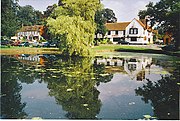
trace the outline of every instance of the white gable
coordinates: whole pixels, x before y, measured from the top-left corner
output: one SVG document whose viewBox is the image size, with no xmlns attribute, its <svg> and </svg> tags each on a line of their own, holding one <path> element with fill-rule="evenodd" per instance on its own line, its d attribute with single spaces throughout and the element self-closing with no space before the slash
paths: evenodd
<svg viewBox="0 0 180 121">
<path fill-rule="evenodd" d="M 137 28 L 138 30 L 138 34 L 132 36 L 143 36 L 144 29 L 142 25 L 135 19 L 133 19 L 130 24 L 126 27 L 126 36 L 128 36 L 129 35 L 130 37 L 129 31 L 131 27 L 132 28 Z"/>
</svg>

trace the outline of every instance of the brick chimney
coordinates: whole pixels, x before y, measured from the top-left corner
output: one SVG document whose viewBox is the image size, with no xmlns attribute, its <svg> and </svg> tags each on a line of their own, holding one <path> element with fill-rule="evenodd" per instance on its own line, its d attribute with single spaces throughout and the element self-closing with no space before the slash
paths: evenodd
<svg viewBox="0 0 180 121">
<path fill-rule="evenodd" d="M 141 22 L 145 25 L 145 29 L 147 29 L 147 19 L 140 19 Z"/>
</svg>

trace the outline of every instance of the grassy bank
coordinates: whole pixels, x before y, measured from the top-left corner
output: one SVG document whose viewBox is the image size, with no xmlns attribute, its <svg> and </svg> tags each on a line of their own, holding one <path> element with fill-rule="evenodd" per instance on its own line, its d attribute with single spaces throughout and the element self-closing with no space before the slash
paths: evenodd
<svg viewBox="0 0 180 121">
<path fill-rule="evenodd" d="M 99 45 L 101 46 L 96 46 L 92 47 L 92 50 L 94 54 L 100 56 L 98 55 L 103 55 L 108 53 L 109 52 L 127 52 L 144 53 L 162 54 L 163 54 L 179 56 L 180 54 L 180 52 L 172 52 L 162 51 L 162 49 L 156 45 Z M 1 49 L 1 54 L 4 55 L 24 54 L 59 54 L 61 53 L 58 48 L 41 48 L 23 47 L 4 47 L 2 48 Z"/>
<path fill-rule="evenodd" d="M 150 53 L 160 53 L 162 52 L 161 48 L 156 47 L 147 45 L 102 45 L 98 46 L 95 46 L 93 49 L 93 50 L 95 53 L 102 52 L 109 52 L 107 51 L 111 52 L 113 51 L 124 52 L 135 52 Z"/>
<path fill-rule="evenodd" d="M 7 46 L 2 48 L 1 49 L 1 54 L 11 55 L 14 54 L 39 54 L 48 53 L 46 54 L 60 53 L 59 49 L 57 48 L 41 48 L 25 47 L 12 47 L 14 46 L 8 47 Z M 92 47 L 92 49 L 93 53 L 98 54 L 103 54 L 103 53 L 119 51 L 121 52 L 126 51 L 126 52 L 130 51 L 135 52 L 133 51 L 138 51 L 142 52 L 149 51 L 147 48 L 147 46 L 140 46 L 124 45 L 99 45 L 101 46 L 96 46 Z"/>
<path fill-rule="evenodd" d="M 60 54 L 60 52 L 58 48 L 39 48 L 25 47 L 14 47 L 10 46 L 12 47 L 5 47 L 1 48 L 1 54 L 3 55 L 7 55 L 22 54 Z"/>
</svg>

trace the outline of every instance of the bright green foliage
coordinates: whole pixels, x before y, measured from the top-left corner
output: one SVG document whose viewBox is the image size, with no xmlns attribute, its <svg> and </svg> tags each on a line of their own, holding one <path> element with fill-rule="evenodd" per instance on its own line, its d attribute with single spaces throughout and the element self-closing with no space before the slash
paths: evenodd
<svg viewBox="0 0 180 121">
<path fill-rule="evenodd" d="M 55 35 L 55 37 L 59 39 L 60 41 L 60 48 L 63 52 L 66 55 L 70 56 L 74 55 L 85 56 L 89 55 L 90 53 L 89 49 L 93 41 L 96 27 L 96 25 L 94 21 L 95 12 L 97 11 L 100 6 L 99 1 L 97 0 L 64 0 L 62 1 L 64 5 L 62 6 L 57 7 L 53 13 L 52 12 L 52 17 L 47 20 L 50 32 Z"/>
<path fill-rule="evenodd" d="M 91 42 L 92 39 L 93 41 L 93 34 L 91 33 L 94 33 L 95 26 L 92 26 L 91 22 L 89 21 L 84 21 L 83 22 L 82 17 L 76 16 L 72 17 L 66 16 L 62 16 L 55 19 L 52 19 L 52 18 L 48 20 L 48 23 L 50 30 L 55 36 L 60 37 L 60 48 L 62 52 L 67 55 L 79 55 L 84 56 L 88 54 L 89 56 L 89 49 Z"/>
<path fill-rule="evenodd" d="M 56 16 L 66 15 L 71 16 L 80 16 L 86 20 L 90 21 L 94 21 L 94 16 L 96 11 L 100 8 L 101 8 L 99 1 L 100 0 L 62 0 L 62 2 L 64 5 L 59 7 L 55 12 Z"/>
</svg>

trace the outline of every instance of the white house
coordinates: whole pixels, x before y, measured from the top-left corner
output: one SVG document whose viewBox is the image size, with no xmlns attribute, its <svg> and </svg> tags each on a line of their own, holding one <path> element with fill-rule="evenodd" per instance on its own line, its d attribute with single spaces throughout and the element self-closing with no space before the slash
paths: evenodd
<svg viewBox="0 0 180 121">
<path fill-rule="evenodd" d="M 19 30 L 17 34 L 18 40 L 20 40 L 24 38 L 28 40 L 29 41 L 40 40 L 42 32 L 40 31 L 43 31 L 43 25 L 36 25 L 32 26 L 24 26 Z"/>
<path fill-rule="evenodd" d="M 127 22 L 111 23 L 106 23 L 106 27 L 108 30 L 107 34 L 104 36 L 107 38 L 111 41 L 116 44 L 117 43 L 120 41 L 125 41 L 130 43 L 131 44 L 146 44 L 153 43 L 153 29 L 147 25 L 147 23 L 145 19 L 143 20 L 138 20 L 134 18 L 131 22 Z"/>
</svg>

